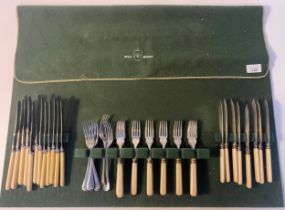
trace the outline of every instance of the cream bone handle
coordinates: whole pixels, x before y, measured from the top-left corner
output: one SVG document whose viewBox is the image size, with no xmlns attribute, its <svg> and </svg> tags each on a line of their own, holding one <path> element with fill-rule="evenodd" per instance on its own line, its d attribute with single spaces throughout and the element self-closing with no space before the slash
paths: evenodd
<svg viewBox="0 0 285 210">
<path fill-rule="evenodd" d="M 190 196 L 195 197 L 197 196 L 197 162 L 196 158 L 192 158 L 191 160 L 190 167 Z"/>
<path fill-rule="evenodd" d="M 253 149 L 254 161 L 254 167 L 255 177 L 255 181 L 258 183 L 260 183 L 260 174 L 259 157 L 257 145 L 255 144 Z"/>
<path fill-rule="evenodd" d="M 65 184 L 65 154 L 63 149 L 61 149 L 60 156 L 60 185 L 62 188 Z"/>
<path fill-rule="evenodd" d="M 28 166 L 27 177 L 27 181 L 26 185 L 27 189 L 28 192 L 32 191 L 33 177 L 33 169 L 34 165 L 33 164 L 34 156 L 32 152 L 33 151 L 29 151 L 27 158 L 28 156 Z"/>
<path fill-rule="evenodd" d="M 15 189 L 17 186 L 19 168 L 20 156 L 20 152 L 21 151 L 17 150 L 15 152 L 15 157 L 13 170 L 11 184 L 11 189 Z"/>
<path fill-rule="evenodd" d="M 252 189 L 252 180 L 251 165 L 251 161 L 250 148 L 246 148 L 245 160 L 246 166 L 246 187 L 250 189 L 251 187 Z"/>
<path fill-rule="evenodd" d="M 39 186 L 40 184 L 41 172 L 42 168 L 43 152 L 41 147 L 39 145 L 39 148 L 37 156 L 37 180 L 36 182 Z"/>
<path fill-rule="evenodd" d="M 221 183 L 225 183 L 225 164 L 224 151 L 224 147 L 225 146 L 221 145 L 220 150 L 220 181 Z"/>
<path fill-rule="evenodd" d="M 58 151 L 56 151 L 55 156 L 55 168 L 53 169 L 55 169 L 54 173 L 55 171 L 54 176 L 54 187 L 58 187 L 59 185 L 59 180 L 60 176 L 59 178 L 60 174 L 59 176 L 60 168 L 60 152 Z"/>
<path fill-rule="evenodd" d="M 46 175 L 45 184 L 46 186 L 50 185 L 49 181 L 50 169 L 51 153 L 50 147 L 47 151 L 47 159 L 46 164 L 47 162 L 46 167 Z"/>
<path fill-rule="evenodd" d="M 262 144 L 260 144 L 258 149 L 259 159 L 260 175 L 260 184 L 264 184 L 264 168 L 263 163 L 264 165 L 263 155 L 263 151 Z"/>
<path fill-rule="evenodd" d="M 243 175 L 242 166 L 242 153 L 241 148 L 242 147 L 238 146 L 237 151 L 237 155 L 238 169 L 237 168 L 238 174 L 238 184 L 241 185 L 242 185 L 243 181 L 243 178 L 242 173 Z"/>
<path fill-rule="evenodd" d="M 137 159 L 135 158 L 133 158 L 132 161 L 131 177 L 131 195 L 136 195 L 137 193 Z"/>
<path fill-rule="evenodd" d="M 44 188 L 45 187 L 46 175 L 47 155 L 46 151 L 43 151 L 42 165 L 41 168 L 40 184 L 40 188 Z"/>
<path fill-rule="evenodd" d="M 15 160 L 15 152 L 13 148 L 10 155 L 8 170 L 6 179 L 5 190 L 9 190 L 11 189 L 11 185 L 13 173 L 14 164 Z"/>
<path fill-rule="evenodd" d="M 26 145 L 25 152 L 25 159 L 24 168 L 24 172 L 23 185 L 26 186 L 27 182 L 28 168 L 28 157 L 30 148 L 27 146 Z"/>
<path fill-rule="evenodd" d="M 272 166 L 271 151 L 270 145 L 268 142 L 266 145 L 266 167 L 267 181 L 268 183 L 272 183 L 273 182 L 272 171 Z"/>
<path fill-rule="evenodd" d="M 124 181 L 123 183 L 124 178 L 123 169 L 123 162 L 122 158 L 118 158 L 117 164 L 117 168 L 116 183 L 116 195 L 118 198 L 122 198 L 124 194 Z"/>
<path fill-rule="evenodd" d="M 149 157 L 147 160 L 147 196 L 152 196 L 153 194 L 153 168 L 152 159 Z"/>
<path fill-rule="evenodd" d="M 166 195 L 167 191 L 167 162 L 165 158 L 163 158 L 161 159 L 160 172 L 160 195 Z"/>
<path fill-rule="evenodd" d="M 38 145 L 35 145 L 34 148 L 34 154 L 33 169 L 33 183 L 36 184 L 37 182 L 37 164 L 38 150 Z"/>
<path fill-rule="evenodd" d="M 238 164 L 237 151 L 237 147 L 236 143 L 233 143 L 232 146 L 232 158 L 233 174 L 233 179 L 235 183 L 238 183 Z"/>
<path fill-rule="evenodd" d="M 50 164 L 49 177 L 49 184 L 54 184 L 55 170 L 55 156 L 56 156 L 55 152 L 55 148 L 53 147 L 51 150 Z"/>
<path fill-rule="evenodd" d="M 225 168 L 226 178 L 226 182 L 227 182 L 229 183 L 231 179 L 230 174 L 230 168 L 229 153 L 228 144 L 225 144 L 225 150 L 224 148 L 225 156 Z"/>
<path fill-rule="evenodd" d="M 176 194 L 177 196 L 181 196 L 183 193 L 182 177 L 182 166 L 181 159 L 177 158 L 179 159 L 176 159 Z"/>
<path fill-rule="evenodd" d="M 21 146 L 20 155 L 19 166 L 18 179 L 18 183 L 19 185 L 23 185 L 24 175 L 25 158 L 25 148 L 27 148 L 23 145 Z"/>
</svg>

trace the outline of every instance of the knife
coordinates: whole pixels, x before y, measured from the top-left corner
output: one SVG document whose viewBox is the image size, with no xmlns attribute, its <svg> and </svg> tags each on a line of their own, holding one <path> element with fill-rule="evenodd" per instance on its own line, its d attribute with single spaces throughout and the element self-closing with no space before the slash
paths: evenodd
<svg viewBox="0 0 285 210">
<path fill-rule="evenodd" d="M 235 106 L 233 101 L 231 98 L 230 103 L 231 107 L 232 125 L 232 157 L 233 175 L 233 179 L 236 184 L 238 181 L 238 168 L 237 151 L 236 133 L 237 130 L 236 125 L 236 117 Z"/>
<path fill-rule="evenodd" d="M 267 181 L 268 183 L 272 183 L 273 180 L 272 175 L 272 166 L 271 153 L 270 140 L 271 142 L 270 135 L 270 120 L 269 107 L 268 102 L 265 98 L 264 103 L 265 113 L 266 131 L 266 167 Z"/>
<path fill-rule="evenodd" d="M 18 100 L 17 107 L 17 111 L 15 117 L 14 125 L 14 129 L 12 145 L 8 168 L 6 180 L 5 190 L 10 190 L 11 188 L 12 178 L 14 165 L 15 159 L 15 143 L 16 143 L 19 130 L 20 124 L 19 118 L 21 106 L 21 102 L 19 101 Z"/>
<path fill-rule="evenodd" d="M 258 132 L 257 110 L 257 106 L 254 98 L 252 101 L 253 119 L 253 145 L 254 163 L 255 181 L 258 183 L 260 183 L 260 169 L 259 162 L 258 145 L 258 139 L 257 141 L 258 136 L 257 132 Z"/>
<path fill-rule="evenodd" d="M 256 102 L 258 114 L 257 117 L 258 115 L 258 148 L 259 160 L 260 176 L 260 184 L 264 184 L 264 169 L 263 162 L 264 164 L 263 157 L 263 152 L 262 135 L 262 120 L 260 104 L 257 100 Z"/>
<path fill-rule="evenodd" d="M 252 188 L 252 181 L 251 166 L 251 162 L 250 145 L 250 125 L 249 114 L 249 110 L 248 105 L 246 105 L 245 110 L 245 151 L 246 169 L 246 187 L 248 188 Z"/>
<path fill-rule="evenodd" d="M 238 184 L 241 185 L 242 185 L 243 181 L 242 172 L 242 159 L 241 142 L 241 138 L 240 121 L 240 109 L 239 102 L 236 102 L 236 114 L 237 132 L 237 154 L 238 170 L 237 168 L 238 174 Z"/>
<path fill-rule="evenodd" d="M 224 122 L 224 136 L 225 140 L 224 145 L 225 166 L 226 182 L 230 182 L 230 173 L 229 156 L 228 139 L 228 113 L 227 102 L 225 98 L 223 104 Z"/>
<path fill-rule="evenodd" d="M 225 167 L 224 150 L 224 139 L 223 119 L 223 106 L 222 101 L 220 101 L 219 110 L 219 127 L 221 139 L 220 150 L 220 182 L 223 183 L 225 182 Z"/>
</svg>

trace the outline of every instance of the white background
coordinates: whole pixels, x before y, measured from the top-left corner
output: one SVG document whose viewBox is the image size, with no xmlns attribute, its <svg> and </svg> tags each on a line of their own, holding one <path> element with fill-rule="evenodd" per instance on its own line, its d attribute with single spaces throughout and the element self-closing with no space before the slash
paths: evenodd
<svg viewBox="0 0 285 210">
<path fill-rule="evenodd" d="M 285 135 L 285 84 L 285 70 L 284 72 L 285 63 L 285 1 L 279 0 L 249 0 L 245 1 L 239 0 L 216 0 L 200 1 L 196 0 L 192 1 L 180 0 L 176 1 L 172 0 L 136 0 L 132 1 L 128 0 L 112 0 L 108 1 L 90 0 L 52 0 L 32 1 L 0 0 L 0 94 L 0 168 L 0 180 L 2 180 L 2 173 L 4 158 L 9 116 L 10 105 L 11 101 L 14 64 L 17 40 L 17 33 L 18 27 L 17 23 L 16 6 L 21 5 L 87 5 L 106 4 L 110 5 L 117 4 L 155 4 L 165 4 L 178 5 L 182 4 L 211 5 L 265 5 L 264 30 L 267 46 L 270 56 L 271 79 L 272 83 L 275 120 L 277 131 L 279 150 L 279 156 L 281 164 L 281 168 L 283 188 L 284 193 L 285 164 L 283 164 L 285 160 L 285 145 L 284 141 Z"/>
</svg>

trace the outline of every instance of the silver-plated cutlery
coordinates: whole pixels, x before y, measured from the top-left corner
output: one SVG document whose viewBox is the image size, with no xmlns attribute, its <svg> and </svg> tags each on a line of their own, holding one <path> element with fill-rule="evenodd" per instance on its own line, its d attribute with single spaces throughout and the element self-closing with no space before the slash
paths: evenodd
<svg viewBox="0 0 285 210">
<path fill-rule="evenodd" d="M 26 97 L 17 103 L 17 110 L 15 118 L 15 122 L 12 146 L 5 187 L 6 190 L 15 189 L 19 186 L 26 186 L 26 189 L 29 193 L 33 188 L 33 184 L 39 185 L 39 188 L 43 188 L 51 184 L 55 187 L 59 186 L 63 187 L 65 184 L 65 158 L 63 142 L 63 111 L 62 102 L 60 98 L 54 99 L 53 108 L 51 101 L 50 105 L 43 97 L 40 97 L 38 102 L 39 106 L 38 112 L 35 111 L 35 101 L 32 101 L 31 97 Z M 50 136 L 56 144 L 52 144 L 52 149 L 50 149 Z M 52 119 L 53 121 L 53 130 L 51 135 L 51 129 Z M 51 109 L 54 113 L 53 119 L 51 116 Z M 34 115 L 38 115 L 37 120 L 36 122 Z M 61 145 L 59 151 L 59 140 Z"/>
<path fill-rule="evenodd" d="M 271 138 L 270 127 L 270 118 L 268 101 L 264 99 L 263 107 L 264 113 L 262 116 L 262 109 L 261 104 L 258 100 L 252 99 L 251 103 L 245 105 L 244 112 L 244 131 L 245 153 L 245 181 L 246 187 L 250 189 L 253 185 L 252 181 L 251 160 L 251 141 L 253 146 L 253 153 L 254 175 L 255 182 L 261 184 L 265 184 L 264 156 L 263 158 L 264 149 L 263 145 L 265 144 L 265 155 L 266 175 L 268 184 L 272 182 L 272 170 L 271 153 L 270 142 Z M 232 156 L 232 163 L 233 179 L 236 184 L 243 185 L 242 147 L 241 126 L 241 120 L 240 105 L 238 101 L 234 102 L 231 98 L 230 102 L 231 112 L 231 128 Z M 224 184 L 227 176 L 226 167 L 227 169 L 226 158 L 226 140 L 229 135 L 226 128 L 229 127 L 227 120 L 227 100 L 225 99 L 219 103 L 219 129 L 221 146 L 220 149 L 220 182 Z M 265 122 L 265 135 L 263 135 L 263 122 Z M 264 115 L 265 119 L 263 121 L 263 117 Z"/>
</svg>

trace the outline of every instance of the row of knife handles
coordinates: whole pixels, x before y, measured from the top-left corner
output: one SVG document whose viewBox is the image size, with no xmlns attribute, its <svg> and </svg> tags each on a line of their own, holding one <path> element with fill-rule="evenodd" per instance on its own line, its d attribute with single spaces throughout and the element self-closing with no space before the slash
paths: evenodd
<svg viewBox="0 0 285 210">
<path fill-rule="evenodd" d="M 255 144 L 253 148 L 254 175 L 256 183 L 261 184 L 265 184 L 264 172 L 264 168 L 263 149 L 262 145 L 257 145 Z M 220 151 L 220 183 L 231 182 L 230 165 L 229 150 L 228 146 L 221 146 Z M 234 146 L 232 148 L 232 157 L 233 177 L 233 181 L 241 186 L 243 182 L 242 169 L 242 153 L 241 148 Z M 246 187 L 248 188 L 252 188 L 251 155 L 250 148 L 246 148 L 245 153 Z M 271 148 L 268 142 L 265 147 L 266 169 L 266 178 L 268 183 L 273 183 L 272 171 Z"/>
<path fill-rule="evenodd" d="M 52 185 L 55 187 L 61 186 L 62 188 L 65 184 L 65 155 L 63 149 L 53 149 L 45 151 L 36 146 L 34 152 L 29 148 L 23 147 L 19 150 L 12 150 L 10 156 L 8 170 L 5 187 L 6 190 L 16 189 L 18 185 L 25 185 L 28 192 L 32 191 L 33 184 L 39 185 L 40 188 L 44 188 L 46 186 Z"/>
</svg>

